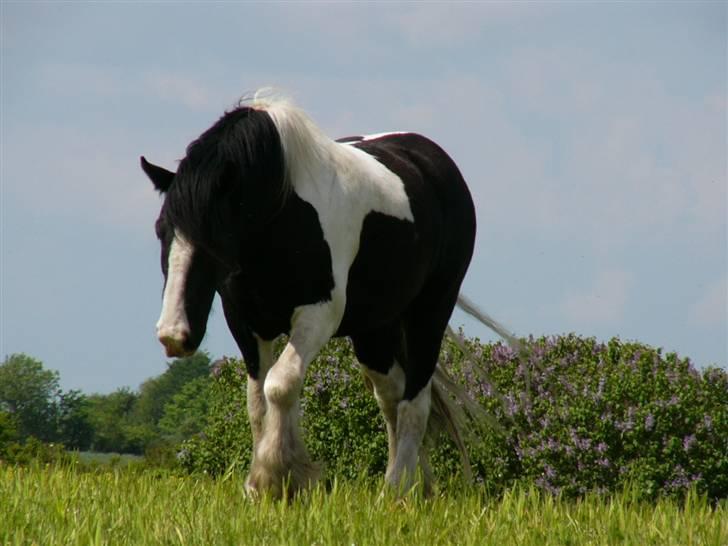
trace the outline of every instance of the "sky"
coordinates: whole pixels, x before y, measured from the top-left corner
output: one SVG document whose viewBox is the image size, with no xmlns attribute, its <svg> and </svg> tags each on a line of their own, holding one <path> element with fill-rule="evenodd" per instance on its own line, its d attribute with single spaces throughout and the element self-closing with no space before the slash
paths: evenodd
<svg viewBox="0 0 728 546">
<path fill-rule="evenodd" d="M 155 336 L 163 283 L 153 226 L 162 202 L 138 166 L 139 155 L 173 170 L 189 144 L 246 94 L 266 85 L 286 91 L 330 137 L 400 130 L 418 131 L 438 142 L 457 162 L 473 193 L 478 215 L 478 243 L 462 292 L 519 336 L 568 334 L 641 341 L 690 358 L 698 367 L 728 364 L 727 117 L 727 6 L 725 2 L 347 3 L 4 2 L 0 6 L 1 35 L 0 172 L 0 357 L 23 352 L 59 371 L 62 388 L 104 393 L 162 374 L 168 362 Z M 216 303 L 202 347 L 214 357 L 239 354 Z M 496 337 L 457 312 L 451 324 L 487 341 Z"/>
</svg>

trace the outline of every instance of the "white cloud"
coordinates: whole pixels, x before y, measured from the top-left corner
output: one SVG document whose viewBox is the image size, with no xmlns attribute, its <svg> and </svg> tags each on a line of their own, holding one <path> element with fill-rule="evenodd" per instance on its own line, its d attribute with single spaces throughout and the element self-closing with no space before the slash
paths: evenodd
<svg viewBox="0 0 728 546">
<path fill-rule="evenodd" d="M 725 327 L 728 320 L 728 277 L 724 277 L 705 287 L 702 295 L 690 308 L 688 314 L 689 321 L 693 324 L 702 327 L 722 326 Z"/>
<path fill-rule="evenodd" d="M 591 286 L 580 290 L 575 290 L 566 295 L 560 306 L 562 312 L 568 320 L 580 325 L 580 329 L 587 325 L 608 324 L 616 322 L 623 318 L 624 312 L 632 281 L 631 276 L 628 272 L 614 269 L 601 272 L 596 277 Z"/>
</svg>

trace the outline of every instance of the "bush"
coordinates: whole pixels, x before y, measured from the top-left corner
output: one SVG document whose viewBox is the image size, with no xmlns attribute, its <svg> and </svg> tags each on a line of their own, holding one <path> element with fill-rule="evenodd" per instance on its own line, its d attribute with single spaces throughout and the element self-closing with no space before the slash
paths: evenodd
<svg viewBox="0 0 728 546">
<path fill-rule="evenodd" d="M 520 479 L 533 482 L 541 489 L 568 496 L 619 491 L 629 482 L 645 497 L 683 495 L 692 486 L 712 499 L 728 497 L 728 374 L 719 368 L 697 372 L 687 360 L 638 343 L 625 343 L 615 338 L 606 344 L 573 335 L 526 340 L 520 356 L 501 344 L 484 344 L 468 339 L 466 355 L 451 339 L 444 342 L 441 361 L 501 425 L 481 431 L 469 442 L 475 476 L 488 490 L 498 491 Z M 348 476 L 384 473 L 387 451 L 383 418 L 365 385 L 348 340 L 332 340 L 308 371 L 302 402 L 306 443 L 314 459 L 322 460 L 331 475 Z M 211 384 L 209 423 L 202 434 L 183 444 L 179 456 L 184 469 L 218 475 L 233 467 L 247 472 L 252 442 L 245 407 L 246 375 L 241 361 L 227 360 L 215 369 L 216 380 Z M 448 440 L 435 443 L 432 461 L 435 472 L 441 479 L 458 471 L 458 456 Z"/>
<path fill-rule="evenodd" d="M 200 434 L 182 443 L 178 455 L 179 462 L 184 469 L 191 472 L 200 472 L 216 476 L 223 474 L 226 470 L 234 468 L 246 473 L 248 467 L 252 448 L 252 438 L 246 410 L 246 383 L 247 377 L 244 365 L 241 361 L 232 359 L 223 359 L 215 364 L 212 373 L 214 380 L 208 387 L 209 405 L 208 424 Z"/>
<path fill-rule="evenodd" d="M 59 443 L 45 443 L 31 436 L 22 441 L 14 442 L 5 445 L 0 459 L 0 463 L 5 463 L 13 465 L 27 465 L 32 463 L 53 464 L 68 464 L 74 459 L 66 450 L 64 445 Z"/>
<path fill-rule="evenodd" d="M 481 345 L 475 341 L 468 342 L 471 361 L 451 341 L 444 344 L 443 359 L 468 386 L 472 395 L 488 408 L 505 429 L 502 433 L 493 432 L 487 440 L 474 447 L 474 459 L 480 480 L 510 481 L 526 478 L 543 489 L 568 496 L 581 495 L 589 491 L 602 493 L 620 491 L 629 482 L 643 497 L 682 496 L 694 485 L 698 491 L 716 499 L 728 496 L 728 374 L 723 370 L 712 368 L 700 373 L 687 360 L 638 343 L 625 343 L 616 338 L 605 344 L 572 335 L 528 340 L 520 356 L 501 344 Z M 492 463 L 498 471 L 493 477 Z"/>
<path fill-rule="evenodd" d="M 303 413 L 302 423 L 305 433 L 306 444 L 314 460 L 323 461 L 326 473 L 331 476 L 353 478 L 363 475 L 382 475 L 386 469 L 387 459 L 387 439 L 384 419 L 356 361 L 351 344 L 344 339 L 331 340 L 308 370 L 301 406 Z"/>
</svg>

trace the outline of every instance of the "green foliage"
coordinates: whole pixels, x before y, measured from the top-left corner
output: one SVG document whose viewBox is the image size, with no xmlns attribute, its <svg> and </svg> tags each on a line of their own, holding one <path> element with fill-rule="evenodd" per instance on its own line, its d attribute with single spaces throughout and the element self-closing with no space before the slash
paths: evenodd
<svg viewBox="0 0 728 546">
<path fill-rule="evenodd" d="M 139 455 L 147 453 L 156 460 L 169 461 L 170 444 L 181 441 L 200 430 L 206 418 L 206 404 L 203 392 L 197 392 L 209 379 L 210 360 L 206 354 L 202 353 L 171 362 L 164 373 L 143 383 L 138 393 L 126 388 L 119 389 L 107 395 L 93 395 L 88 398 L 84 408 L 94 436 L 90 446 L 96 451 L 126 453 Z M 183 411 L 183 404 L 189 404 Z"/>
<path fill-rule="evenodd" d="M 20 438 L 17 422 L 14 415 L 7 411 L 0 410 L 0 461 L 7 460 L 9 452 L 14 448 L 13 446 L 19 442 Z"/>
<path fill-rule="evenodd" d="M 190 380 L 168 401 L 164 408 L 164 413 L 158 424 L 159 429 L 167 441 L 178 442 L 188 439 L 201 432 L 207 424 L 210 411 L 210 406 L 212 379 L 207 375 Z"/>
<path fill-rule="evenodd" d="M 306 382 L 302 401 L 303 417 L 302 425 L 306 433 L 307 446 L 313 458 L 324 462 L 328 475 L 353 478 L 363 473 L 374 475 L 382 473 L 386 467 L 387 451 L 384 423 L 370 390 L 365 385 L 348 340 L 335 339 L 326 346 L 311 365 Z M 210 409 L 207 426 L 201 434 L 182 444 L 180 460 L 186 470 L 220 475 L 233 467 L 246 473 L 251 458 L 252 440 L 246 410 L 246 391 L 247 377 L 243 361 L 226 359 L 214 369 L 214 379 L 209 386 Z"/>
<path fill-rule="evenodd" d="M 183 443 L 178 455 L 181 466 L 191 472 L 200 472 L 216 476 L 224 473 L 228 470 L 239 469 L 245 472 L 249 464 L 252 445 L 252 438 L 246 410 L 246 382 L 247 376 L 243 365 L 239 360 L 223 359 L 217 363 L 213 371 L 215 379 L 208 386 L 209 404 L 208 424 L 200 434 Z"/>
<path fill-rule="evenodd" d="M 31 436 L 22 441 L 16 441 L 10 442 L 0 447 L 0 461 L 13 465 L 48 464 L 65 464 L 70 462 L 73 458 L 68 453 L 64 445 L 59 443 L 49 443 L 43 442 Z"/>
<path fill-rule="evenodd" d="M 472 395 L 483 403 L 504 427 L 504 434 L 493 434 L 486 441 L 474 446 L 474 456 L 480 480 L 493 481 L 492 465 L 510 481 L 517 479 L 531 480 L 544 490 L 571 496 L 593 491 L 604 493 L 617 491 L 630 481 L 646 499 L 660 495 L 681 496 L 693 486 L 713 499 L 728 497 L 728 376 L 724 370 L 713 369 L 697 372 L 687 360 L 638 343 L 625 343 L 615 338 L 606 344 L 571 335 L 527 340 L 523 354 L 517 355 L 500 344 L 486 345 L 470 342 L 470 362 L 450 341 L 444 344 L 443 359 L 469 387 Z"/>
<path fill-rule="evenodd" d="M 54 414 L 55 410 L 54 399 L 60 393 L 58 372 L 44 369 L 43 363 L 24 354 L 12 354 L 0 366 L 0 409 L 8 412 L 14 415 L 17 422 L 18 430 L 21 437 L 34 436 L 43 440 L 51 441 L 55 439 Z"/>
<path fill-rule="evenodd" d="M 692 487 L 714 499 L 728 497 L 728 374 L 719 368 L 697 372 L 688 361 L 638 343 L 624 343 L 616 338 L 605 344 L 573 335 L 526 340 L 520 356 L 501 344 L 484 345 L 469 339 L 467 355 L 449 339 L 443 343 L 441 362 L 495 418 L 501 426 L 480 431 L 468 442 L 476 478 L 488 491 L 499 491 L 523 479 L 546 491 L 567 496 L 616 492 L 630 482 L 643 497 L 682 496 Z M 303 424 L 310 453 L 325 464 L 330 476 L 351 476 L 382 473 L 386 464 L 386 441 L 383 422 L 370 391 L 365 387 L 348 341 L 332 340 L 310 367 L 302 398 Z M 181 457 L 185 469 L 218 475 L 230 468 L 246 469 L 250 459 L 251 440 L 245 412 L 245 374 L 242 362 L 227 360 L 211 385 L 209 422 L 203 433 L 183 445 Z M 432 458 L 434 471 L 443 480 L 458 472 L 456 451 L 445 438 L 435 443 Z"/>
<path fill-rule="evenodd" d="M 387 443 L 384 420 L 369 386 L 365 384 L 350 343 L 343 339 L 334 339 L 322 350 L 308 371 L 301 405 L 303 413 L 302 425 L 305 431 L 306 444 L 313 458 L 324 462 L 327 476 L 353 478 L 363 475 L 380 475 L 385 472 L 387 461 Z"/>
<path fill-rule="evenodd" d="M 138 421 L 156 425 L 164 414 L 165 406 L 188 382 L 201 377 L 207 377 L 210 372 L 210 357 L 205 353 L 196 353 L 191 356 L 178 359 L 168 363 L 167 370 L 159 376 L 149 379 L 141 385 L 138 399 L 134 409 Z"/>
<path fill-rule="evenodd" d="M 64 444 L 68 449 L 77 450 L 85 450 L 89 448 L 93 439 L 94 431 L 89 418 L 89 412 L 90 404 L 88 398 L 79 391 L 73 390 L 59 394 L 56 409 L 56 439 Z"/>
<path fill-rule="evenodd" d="M 89 418 L 95 432 L 92 447 L 94 451 L 142 454 L 147 444 L 156 437 L 156 432 L 151 424 L 138 422 L 134 412 L 135 404 L 138 399 L 139 395 L 127 388 L 121 388 L 107 395 L 90 395 L 89 400 Z"/>
</svg>

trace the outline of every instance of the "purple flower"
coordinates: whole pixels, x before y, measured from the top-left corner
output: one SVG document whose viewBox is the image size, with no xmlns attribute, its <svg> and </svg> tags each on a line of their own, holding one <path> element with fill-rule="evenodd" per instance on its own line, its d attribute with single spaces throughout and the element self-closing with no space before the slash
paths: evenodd
<svg viewBox="0 0 728 546">
<path fill-rule="evenodd" d="M 654 427 L 655 421 L 655 419 L 652 413 L 649 413 L 645 418 L 644 426 L 647 431 L 652 431 Z"/>
<path fill-rule="evenodd" d="M 539 478 L 535 480 L 536 486 L 541 488 L 547 491 L 553 495 L 558 495 L 561 489 L 557 486 L 552 485 L 549 481 L 543 478 Z"/>
<path fill-rule="evenodd" d="M 226 362 L 225 358 L 221 358 L 213 362 L 211 366 L 211 375 L 216 378 L 218 378 L 222 372 L 223 367 L 225 366 Z"/>
<path fill-rule="evenodd" d="M 686 452 L 689 451 L 696 441 L 696 438 L 694 434 L 690 434 L 692 435 L 686 436 L 683 440 L 683 447 Z"/>
<path fill-rule="evenodd" d="M 515 415 L 518 409 L 518 406 L 512 394 L 509 393 L 505 398 L 506 404 L 506 412 L 507 416 L 511 417 Z"/>
<path fill-rule="evenodd" d="M 620 423 L 616 423 L 615 427 L 622 432 L 628 432 L 634 428 L 634 422 L 635 408 L 631 406 L 628 410 L 627 420 Z"/>
<path fill-rule="evenodd" d="M 584 451 L 588 451 L 591 447 L 593 441 L 589 438 L 580 438 L 573 429 L 570 433 L 571 439 L 574 446 L 577 450 Z"/>
</svg>

